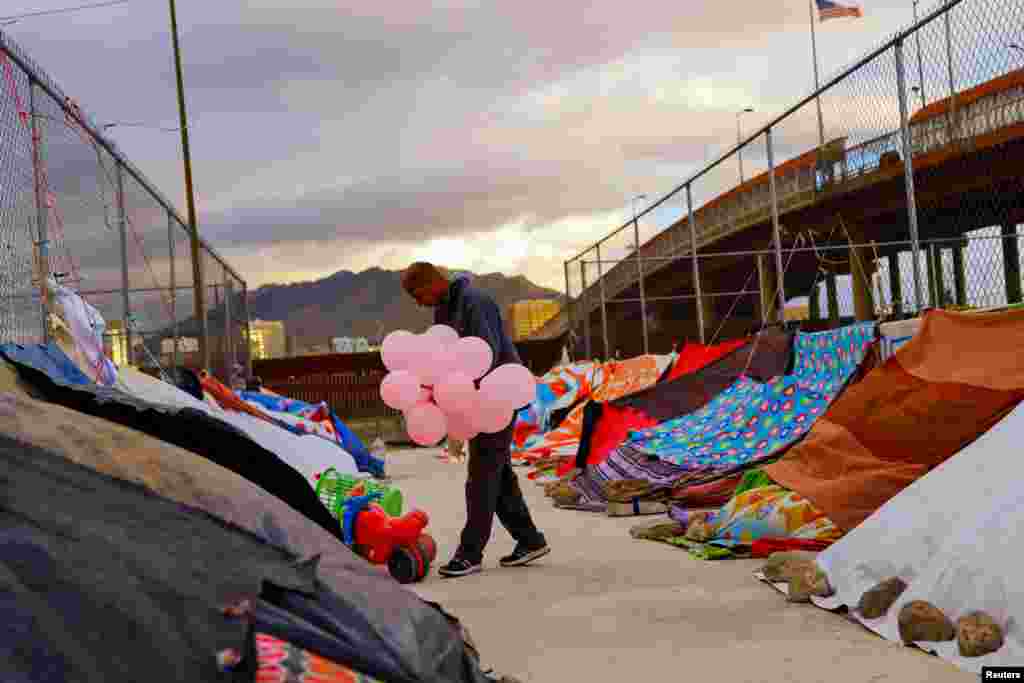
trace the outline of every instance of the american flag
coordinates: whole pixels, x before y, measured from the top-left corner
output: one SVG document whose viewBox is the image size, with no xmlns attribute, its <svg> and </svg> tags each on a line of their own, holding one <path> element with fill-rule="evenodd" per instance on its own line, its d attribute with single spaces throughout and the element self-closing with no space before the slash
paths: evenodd
<svg viewBox="0 0 1024 683">
<path fill-rule="evenodd" d="M 819 12 L 819 21 L 823 22 L 829 19 L 848 17 L 861 18 L 862 14 L 860 7 L 854 6 L 847 6 L 841 5 L 830 0 L 816 0 L 817 7 Z"/>
</svg>

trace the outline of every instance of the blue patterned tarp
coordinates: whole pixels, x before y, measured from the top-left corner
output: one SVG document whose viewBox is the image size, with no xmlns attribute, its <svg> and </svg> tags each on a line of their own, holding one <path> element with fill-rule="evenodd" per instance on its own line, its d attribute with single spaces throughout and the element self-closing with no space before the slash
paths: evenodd
<svg viewBox="0 0 1024 683">
<path fill-rule="evenodd" d="M 823 413 L 853 375 L 875 338 L 876 324 L 870 321 L 820 333 L 798 333 L 794 341 L 794 365 L 792 373 L 760 384 L 744 375 L 701 409 L 649 429 L 632 432 L 627 444 L 642 452 L 649 453 L 681 467 L 687 480 L 706 480 L 738 470 L 771 457 L 807 433 L 816 419 Z"/>
</svg>

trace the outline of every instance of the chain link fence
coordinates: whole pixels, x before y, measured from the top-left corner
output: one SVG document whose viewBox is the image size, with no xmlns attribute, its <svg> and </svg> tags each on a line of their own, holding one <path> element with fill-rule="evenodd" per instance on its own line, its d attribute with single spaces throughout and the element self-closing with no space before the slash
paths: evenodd
<svg viewBox="0 0 1024 683">
<path fill-rule="evenodd" d="M 196 319 L 190 231 L 169 201 L 100 132 L 95 124 L 23 50 L 0 30 L 0 166 L 4 180 L 0 184 L 0 342 L 39 343 L 47 340 L 46 313 L 43 295 L 48 277 L 75 291 L 100 312 L 106 322 L 108 353 L 116 363 L 158 371 L 171 366 L 206 367 L 227 382 L 250 368 L 246 282 L 204 242 L 200 249 L 206 293 L 206 337 Z M 209 362 L 200 355 L 201 337 L 207 342 Z"/>
<path fill-rule="evenodd" d="M 571 330 L 577 357 L 607 357 L 605 341 L 626 353 L 663 352 L 688 339 L 707 343 L 744 334 L 782 318 L 806 318 L 825 328 L 857 320 L 910 318 L 931 307 L 986 308 L 1021 303 L 1021 272 L 1018 224 L 1024 221 L 1020 164 L 1024 159 L 1024 0 L 953 0 L 944 2 L 756 132 L 740 138 L 737 145 L 641 212 L 638 220 L 652 222 L 661 206 L 682 207 L 682 218 L 658 231 L 654 238 L 629 246 L 635 229 L 631 220 L 566 262 L 567 312 L 556 323 Z M 543 333 L 557 335 L 554 322 Z M 745 111 L 736 113 L 738 132 Z"/>
</svg>

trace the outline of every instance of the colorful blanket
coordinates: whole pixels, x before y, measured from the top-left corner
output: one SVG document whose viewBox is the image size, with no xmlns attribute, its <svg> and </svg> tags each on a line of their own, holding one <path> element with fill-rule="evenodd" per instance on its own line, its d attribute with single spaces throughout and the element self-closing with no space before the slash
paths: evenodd
<svg viewBox="0 0 1024 683">
<path fill-rule="evenodd" d="M 605 486 L 612 481 L 639 479 L 652 483 L 654 491 L 671 490 L 675 484 L 685 473 L 682 468 L 631 447 L 626 446 L 613 452 L 604 462 L 588 467 L 585 473 L 573 480 L 570 485 L 581 494 L 581 499 L 590 503 L 606 504 Z"/>
<path fill-rule="evenodd" d="M 692 413 L 704 406 L 743 375 L 760 382 L 786 373 L 792 361 L 793 334 L 777 327 L 761 331 L 755 339 L 724 343 L 713 347 L 697 347 L 689 353 L 685 347 L 677 362 L 677 369 L 689 371 L 644 390 L 609 402 L 591 402 L 585 409 L 580 445 L 576 459 L 576 467 L 583 470 L 587 464 L 597 464 L 607 457 L 610 452 L 628 439 L 631 430 L 654 427 L 664 422 Z"/>
<path fill-rule="evenodd" d="M 733 498 L 719 510 L 711 512 L 697 512 L 675 505 L 670 509 L 670 517 L 687 530 L 685 535 L 663 539 L 665 542 L 685 548 L 695 557 L 702 559 L 721 559 L 749 555 L 755 542 L 777 539 L 797 539 L 816 542 L 823 549 L 842 536 L 842 531 L 806 498 L 775 483 L 761 470 L 753 470 L 746 473 L 737 488 Z"/>
<path fill-rule="evenodd" d="M 596 380 L 600 380 L 600 365 L 592 361 L 584 361 L 570 365 L 558 367 L 545 374 L 537 384 L 537 397 L 531 405 L 520 410 L 516 415 L 514 424 L 512 449 L 515 456 L 535 448 L 543 441 L 544 435 L 551 427 L 550 421 L 552 413 L 557 410 L 567 408 L 591 395 Z"/>
<path fill-rule="evenodd" d="M 290 426 L 293 433 L 306 434 L 314 434 L 336 442 L 354 458 L 362 471 L 367 471 L 379 476 L 384 475 L 384 463 L 372 455 L 360 438 L 323 402 L 316 405 L 278 395 L 254 391 L 240 391 L 239 397 L 269 413 L 280 421 Z"/>
<path fill-rule="evenodd" d="M 644 355 L 622 361 L 609 361 L 595 367 L 591 385 L 590 401 L 607 401 L 619 398 L 654 385 L 673 360 L 674 356 Z M 556 427 L 546 432 L 533 448 L 522 452 L 527 461 L 543 457 L 568 458 L 574 457 L 578 449 L 586 403 L 581 403 Z"/>
<path fill-rule="evenodd" d="M 806 434 L 859 368 L 875 338 L 875 323 L 869 322 L 812 334 L 798 333 L 794 342 L 794 367 L 792 373 L 761 383 L 743 376 L 700 410 L 650 429 L 632 433 L 627 445 L 680 466 L 686 480 L 693 483 L 709 481 L 753 465 L 777 454 Z"/>
<path fill-rule="evenodd" d="M 840 529 L 852 530 L 893 496 L 987 431 L 1024 398 L 1024 366 L 1020 356 L 1024 343 L 1024 311 L 976 314 L 931 310 L 925 316 L 919 332 L 882 365 L 844 392 L 802 442 L 764 470 L 773 480 L 813 501 Z"/>
</svg>

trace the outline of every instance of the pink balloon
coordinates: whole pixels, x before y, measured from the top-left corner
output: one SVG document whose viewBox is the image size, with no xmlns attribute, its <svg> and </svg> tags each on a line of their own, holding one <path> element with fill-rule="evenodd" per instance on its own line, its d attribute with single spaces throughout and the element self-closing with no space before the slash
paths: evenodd
<svg viewBox="0 0 1024 683">
<path fill-rule="evenodd" d="M 418 394 L 417 398 L 416 403 L 430 403 L 433 399 L 433 392 L 428 387 L 418 386 Z"/>
<path fill-rule="evenodd" d="M 423 446 L 434 446 L 444 437 L 447 430 L 447 424 L 445 416 L 439 407 L 431 403 L 422 403 L 414 406 L 405 413 L 406 428 L 409 436 L 416 443 Z"/>
<path fill-rule="evenodd" d="M 424 385 L 432 386 L 436 378 L 433 374 L 437 361 L 436 357 L 442 352 L 443 346 L 437 337 L 430 335 L 415 335 L 412 344 L 410 369 L 418 375 Z"/>
<path fill-rule="evenodd" d="M 460 441 L 467 441 L 475 437 L 479 432 L 471 419 L 462 413 L 450 413 L 446 415 L 447 420 L 448 438 Z"/>
<path fill-rule="evenodd" d="M 439 381 L 435 387 L 435 399 L 438 406 L 449 416 L 455 413 L 468 414 L 472 408 L 475 401 L 477 392 L 472 380 L 469 376 L 461 372 L 453 372 Z"/>
<path fill-rule="evenodd" d="M 450 375 L 458 370 L 455 356 L 453 352 L 450 348 L 442 348 L 441 350 L 435 351 L 429 360 L 425 363 L 423 372 L 425 373 L 424 383 L 431 386 L 435 386 L 442 382 Z"/>
<path fill-rule="evenodd" d="M 454 344 L 454 351 L 458 368 L 472 379 L 477 379 L 486 374 L 491 367 L 494 358 L 493 351 L 486 341 L 478 337 L 463 337 Z"/>
<path fill-rule="evenodd" d="M 436 337 L 445 345 L 453 344 L 459 340 L 459 334 L 455 329 L 447 325 L 442 325 L 438 324 L 430 327 L 425 334 Z"/>
<path fill-rule="evenodd" d="M 393 371 L 408 369 L 412 361 L 412 355 L 413 345 L 416 335 L 404 330 L 397 330 L 388 334 L 383 340 L 381 350 L 382 361 L 388 370 Z"/>
<path fill-rule="evenodd" d="M 498 367 L 485 378 L 481 382 L 480 390 L 486 401 L 501 401 L 511 410 L 516 410 L 532 403 L 536 398 L 536 390 L 537 380 L 525 366 L 515 363 L 507 363 Z"/>
<path fill-rule="evenodd" d="M 491 434 L 497 433 L 503 430 L 511 423 L 513 415 L 512 409 L 501 402 L 492 401 L 488 403 L 480 403 L 477 414 L 475 415 L 474 424 L 481 432 Z"/>
<path fill-rule="evenodd" d="M 380 387 L 380 394 L 383 401 L 388 407 L 399 410 L 406 410 L 417 403 L 420 393 L 420 380 L 407 370 L 399 370 L 391 372 L 383 378 Z"/>
</svg>

